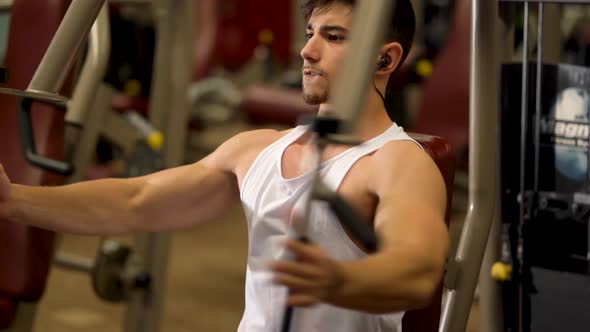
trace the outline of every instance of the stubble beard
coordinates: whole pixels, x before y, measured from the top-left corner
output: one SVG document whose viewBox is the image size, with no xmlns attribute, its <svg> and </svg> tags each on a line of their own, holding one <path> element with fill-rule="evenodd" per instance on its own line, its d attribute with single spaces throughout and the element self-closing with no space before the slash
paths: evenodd
<svg viewBox="0 0 590 332">
<path fill-rule="evenodd" d="M 328 94 L 326 89 L 320 92 L 313 93 L 307 92 L 305 88 L 303 88 L 303 94 L 302 92 L 303 99 L 307 104 L 312 105 L 317 105 L 322 104 L 327 102 L 328 98 Z"/>
</svg>

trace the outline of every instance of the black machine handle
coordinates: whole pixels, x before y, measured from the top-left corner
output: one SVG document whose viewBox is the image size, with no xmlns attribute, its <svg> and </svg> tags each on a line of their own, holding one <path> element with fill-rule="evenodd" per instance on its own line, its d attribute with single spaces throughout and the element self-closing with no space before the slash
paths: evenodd
<svg viewBox="0 0 590 332">
<path fill-rule="evenodd" d="M 354 208 L 341 197 L 338 193 L 329 191 L 325 187 L 318 191 L 314 192 L 313 198 L 319 200 L 327 202 L 330 208 L 339 220 L 343 227 L 350 231 L 355 238 L 360 241 L 362 246 L 371 253 L 377 252 L 379 243 L 377 236 L 374 230 L 367 224 L 363 222 L 361 217 Z M 294 310 L 295 308 L 288 306 L 285 309 L 281 327 L 281 332 L 289 332 Z M 299 238 L 300 242 L 309 243 L 309 239 L 304 235 Z"/>
<path fill-rule="evenodd" d="M 359 240 L 362 246 L 371 253 L 378 251 L 378 239 L 374 229 L 370 227 L 367 223 L 363 222 L 362 218 L 352 206 L 343 199 L 340 195 L 335 192 L 323 192 L 320 194 L 316 194 L 315 198 L 327 202 L 330 208 L 339 220 L 342 225 L 358 240 Z"/>
<path fill-rule="evenodd" d="M 51 171 L 64 175 L 71 175 L 75 169 L 71 162 L 55 160 L 37 153 L 33 129 L 32 123 L 31 110 L 33 102 L 39 102 L 59 108 L 65 111 L 66 107 L 65 103 L 47 100 L 40 100 L 27 97 L 23 97 L 19 104 L 19 108 L 18 117 L 20 136 L 24 152 L 25 158 L 32 164 L 43 169 Z"/>
<path fill-rule="evenodd" d="M 339 220 L 343 227 L 350 231 L 355 239 L 359 240 L 362 246 L 371 253 L 377 252 L 379 244 L 377 236 L 373 228 L 370 227 L 350 204 L 345 201 L 337 192 L 333 192 L 323 184 L 316 172 L 316 176 L 312 182 L 312 194 L 310 198 L 327 202 L 329 207 Z M 322 117 L 316 117 L 310 120 L 312 131 L 318 135 L 316 144 L 319 148 L 320 156 L 326 145 L 331 144 L 352 145 L 356 145 L 361 143 L 356 137 L 348 135 L 338 135 L 340 131 L 341 119 L 331 116 L 326 116 Z M 281 327 L 281 332 L 289 332 L 294 309 L 294 307 L 286 306 Z M 309 241 L 304 233 L 299 240 L 303 242 Z M 319 173 L 319 166 L 315 171 Z"/>
</svg>

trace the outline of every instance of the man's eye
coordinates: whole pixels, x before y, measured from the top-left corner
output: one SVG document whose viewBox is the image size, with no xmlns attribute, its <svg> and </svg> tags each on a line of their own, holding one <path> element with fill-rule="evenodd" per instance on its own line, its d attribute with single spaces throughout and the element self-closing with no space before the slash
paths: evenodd
<svg viewBox="0 0 590 332">
<path fill-rule="evenodd" d="M 330 34 L 329 36 L 328 34 L 328 40 L 333 41 L 341 41 L 345 40 L 345 37 L 343 36 Z"/>
<path fill-rule="evenodd" d="M 306 37 L 307 39 L 311 39 L 313 36 L 313 34 L 311 33 L 306 33 Z"/>
</svg>

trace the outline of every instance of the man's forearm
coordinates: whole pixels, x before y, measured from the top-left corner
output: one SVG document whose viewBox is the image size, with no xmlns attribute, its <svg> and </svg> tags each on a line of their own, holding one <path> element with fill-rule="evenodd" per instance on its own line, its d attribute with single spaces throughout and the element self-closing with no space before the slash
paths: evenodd
<svg viewBox="0 0 590 332">
<path fill-rule="evenodd" d="M 332 304 L 350 309 L 376 313 L 383 313 L 401 311 L 422 307 L 428 304 L 437 288 L 442 274 L 440 264 L 431 258 L 418 256 L 409 252 L 383 252 L 358 261 L 342 262 L 345 277 L 345 281 L 341 290 L 335 298 L 330 301 Z"/>
<path fill-rule="evenodd" d="M 138 182 L 132 179 L 105 179 L 57 187 L 33 187 L 13 184 L 11 188 L 11 198 L 7 205 L 9 219 L 16 222 L 24 223 L 39 227 L 67 233 L 95 235 L 107 235 L 127 233 L 137 227 L 138 221 L 132 202 L 134 197 L 141 188 Z"/>
</svg>

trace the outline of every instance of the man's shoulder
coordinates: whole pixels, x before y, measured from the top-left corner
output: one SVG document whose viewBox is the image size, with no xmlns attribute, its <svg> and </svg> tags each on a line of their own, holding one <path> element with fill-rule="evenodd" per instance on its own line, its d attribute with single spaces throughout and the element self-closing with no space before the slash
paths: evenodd
<svg viewBox="0 0 590 332">
<path fill-rule="evenodd" d="M 379 197 L 400 194 L 409 199 L 412 197 L 423 202 L 429 202 L 443 214 L 446 207 L 446 189 L 444 180 L 438 166 L 426 151 L 416 142 L 408 140 L 403 141 L 394 141 L 387 143 L 371 156 L 369 176 L 367 180 L 371 191 L 375 192 Z"/>
<path fill-rule="evenodd" d="M 250 156 L 257 155 L 265 148 L 290 132 L 291 129 L 282 131 L 271 129 L 257 129 L 239 133 L 229 139 L 222 144 L 210 155 L 206 159 L 217 167 L 233 171 L 246 161 L 252 158 Z"/>
<path fill-rule="evenodd" d="M 396 164 L 403 164 L 418 162 L 418 163 L 428 161 L 430 158 L 418 142 L 408 139 L 404 139 L 400 140 L 393 140 L 386 143 L 376 151 L 372 156 L 373 161 L 379 163 L 384 162 Z"/>
<path fill-rule="evenodd" d="M 434 161 L 426 151 L 422 148 L 418 142 L 411 140 L 395 140 L 386 143 L 373 154 L 371 156 L 370 160 L 371 174 L 378 178 L 388 177 L 392 176 L 397 179 L 408 176 L 430 176 L 439 177 L 439 171 Z"/>
<path fill-rule="evenodd" d="M 283 136 L 290 132 L 292 129 L 285 130 L 267 129 L 256 129 L 242 132 L 234 136 L 229 140 L 241 141 L 247 144 L 266 142 L 266 143 L 273 142 Z"/>
<path fill-rule="evenodd" d="M 227 141 L 228 148 L 234 150 L 234 152 L 239 154 L 244 153 L 252 152 L 252 150 L 261 150 L 265 148 L 290 132 L 292 129 L 280 131 L 273 129 L 255 129 L 257 130 L 244 131 L 234 136 Z"/>
</svg>

